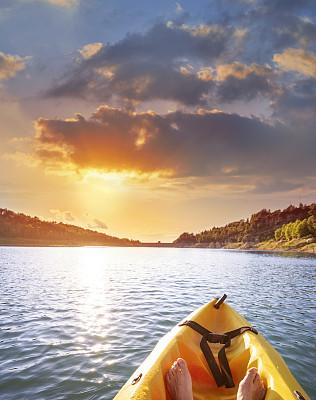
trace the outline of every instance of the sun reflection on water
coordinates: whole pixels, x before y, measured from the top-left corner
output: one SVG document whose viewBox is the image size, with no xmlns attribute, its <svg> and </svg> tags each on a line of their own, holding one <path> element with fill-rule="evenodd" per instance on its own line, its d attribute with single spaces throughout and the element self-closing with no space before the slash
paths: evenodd
<svg viewBox="0 0 316 400">
<path fill-rule="evenodd" d="M 89 336 L 95 336 L 100 339 L 106 338 L 105 327 L 109 322 L 110 314 L 110 307 L 107 296 L 107 293 L 109 289 L 109 275 L 107 269 L 107 263 L 102 248 L 87 248 L 82 248 L 82 258 L 80 268 L 78 271 L 79 286 L 83 289 L 81 300 L 78 311 L 78 315 L 82 322 L 82 326 Z M 102 343 L 96 343 L 93 347 L 93 352 L 98 352 L 104 349 Z M 108 343 L 105 347 L 109 347 Z"/>
</svg>

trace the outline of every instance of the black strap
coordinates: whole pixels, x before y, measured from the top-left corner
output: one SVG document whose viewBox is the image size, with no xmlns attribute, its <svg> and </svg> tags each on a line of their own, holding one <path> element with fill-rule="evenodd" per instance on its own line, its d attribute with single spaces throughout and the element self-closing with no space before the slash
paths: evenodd
<svg viewBox="0 0 316 400">
<path fill-rule="evenodd" d="M 254 333 L 258 334 L 257 330 L 252 327 L 243 327 L 221 334 L 217 334 L 213 333 L 194 321 L 186 321 L 178 326 L 186 325 L 190 327 L 202 336 L 200 347 L 203 353 L 214 378 L 218 387 L 225 385 L 226 388 L 231 388 L 235 386 L 227 358 L 225 349 L 231 345 L 231 340 L 249 330 Z M 220 343 L 225 345 L 219 350 L 218 355 L 219 367 L 216 362 L 215 358 L 207 342 L 212 343 Z"/>
</svg>

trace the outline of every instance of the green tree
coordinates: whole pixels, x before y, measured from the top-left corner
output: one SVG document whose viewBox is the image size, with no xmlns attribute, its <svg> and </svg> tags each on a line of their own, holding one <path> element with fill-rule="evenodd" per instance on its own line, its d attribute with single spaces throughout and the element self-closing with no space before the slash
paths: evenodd
<svg viewBox="0 0 316 400">
<path fill-rule="evenodd" d="M 310 234 L 314 237 L 316 237 L 316 219 L 313 215 L 311 216 L 307 219 L 307 223 Z"/>
<path fill-rule="evenodd" d="M 287 225 L 286 223 L 285 230 L 285 237 L 287 240 L 291 240 L 293 237 L 293 225 L 292 223 L 288 223 Z"/>
<path fill-rule="evenodd" d="M 282 228 L 278 228 L 275 232 L 275 240 L 279 241 L 280 240 L 282 239 Z"/>
<path fill-rule="evenodd" d="M 309 227 L 307 221 L 307 219 L 304 219 L 298 224 L 296 230 L 296 234 L 298 238 L 302 238 L 309 235 L 310 231 L 309 232 Z"/>
<path fill-rule="evenodd" d="M 298 238 L 297 233 L 297 229 L 298 225 L 302 222 L 298 219 L 294 222 L 292 230 L 292 234 L 293 238 Z"/>
</svg>

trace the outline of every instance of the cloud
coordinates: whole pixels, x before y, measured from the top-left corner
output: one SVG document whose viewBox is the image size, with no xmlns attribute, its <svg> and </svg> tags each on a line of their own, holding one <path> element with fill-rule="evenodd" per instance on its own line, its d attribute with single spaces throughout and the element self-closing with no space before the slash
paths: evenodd
<svg viewBox="0 0 316 400">
<path fill-rule="evenodd" d="M 312 46 L 316 39 L 316 28 L 312 21 L 305 17 L 301 17 L 293 15 L 287 15 L 282 22 L 282 26 L 275 29 L 277 33 L 278 37 L 278 43 L 284 46 L 288 46 L 296 44 L 302 47 L 307 47 Z"/>
<path fill-rule="evenodd" d="M 247 78 L 251 74 L 266 77 L 270 77 L 273 75 L 273 71 L 269 65 L 262 66 L 255 63 L 251 64 L 251 66 L 248 66 L 239 62 L 235 62 L 230 65 L 225 64 L 223 65 L 219 65 L 216 70 L 216 79 L 219 81 L 224 81 L 229 77 L 233 77 L 241 80 Z"/>
<path fill-rule="evenodd" d="M 91 225 L 93 224 L 88 224 L 88 227 L 92 229 L 108 229 L 107 224 L 102 221 L 96 218 L 94 220 L 93 218 L 93 223 L 95 224 Z"/>
<path fill-rule="evenodd" d="M 159 99 L 175 101 L 187 105 L 205 104 L 205 96 L 212 87 L 212 82 L 191 71 L 186 74 L 188 60 L 192 59 L 196 64 L 209 66 L 209 63 L 219 58 L 228 48 L 240 40 L 235 28 L 204 24 L 194 26 L 172 23 L 156 23 L 150 30 L 142 34 L 138 33 L 130 34 L 117 43 L 104 45 L 96 44 L 84 49 L 84 59 L 78 64 L 73 67 L 61 78 L 59 77 L 45 94 L 50 97 L 77 97 L 92 98 L 102 101 L 109 101 L 114 95 L 128 102 L 138 102 Z"/>
<path fill-rule="evenodd" d="M 176 5 L 176 12 L 180 14 L 183 13 L 183 10 L 179 2 L 177 2 Z"/>
<path fill-rule="evenodd" d="M 53 214 L 53 219 L 56 220 L 62 221 L 67 223 L 76 221 L 71 211 L 61 211 L 58 209 L 52 209 L 51 208 L 50 213 Z"/>
<path fill-rule="evenodd" d="M 93 44 L 88 44 L 84 46 L 81 50 L 79 50 L 80 53 L 84 59 L 88 59 L 90 58 L 100 51 L 100 50 L 103 46 L 103 44 L 101 43 L 91 43 Z"/>
<path fill-rule="evenodd" d="M 218 9 L 217 23 L 204 22 L 197 24 L 192 24 L 188 15 L 184 15 L 173 21 L 156 23 L 147 31 L 140 33 L 129 33 L 122 39 L 113 43 L 90 43 L 80 50 L 82 57 L 72 64 L 63 76 L 58 76 L 47 91 L 43 95 L 49 97 L 69 97 L 118 105 L 135 109 L 140 104 L 155 100 L 167 101 L 190 107 L 216 106 L 216 102 L 229 103 L 236 100 L 249 101 L 262 96 L 273 98 L 282 84 L 280 71 L 276 71 L 276 66 L 283 70 L 292 68 L 313 76 L 313 52 L 308 50 L 295 50 L 296 54 L 290 54 L 291 46 L 312 46 L 316 38 L 316 27 L 312 21 L 301 15 L 306 9 L 307 5 L 303 3 L 299 5 L 286 1 L 270 3 L 259 1 L 254 4 L 238 2 L 231 14 L 226 12 L 221 15 Z M 299 56 L 297 60 L 297 65 L 293 67 L 295 56 Z M 274 69 L 268 64 L 275 61 Z M 267 22 L 272 29 L 267 30 Z"/>
<path fill-rule="evenodd" d="M 157 22 L 147 31 L 136 33 L 129 33 L 122 39 L 113 43 L 92 43 L 79 50 L 83 58 L 70 65 L 64 76 L 57 76 L 51 87 L 42 95 L 50 97 L 71 97 L 127 107 L 135 109 L 143 103 L 159 100 L 175 103 L 177 106 L 196 107 L 216 106 L 216 102 L 227 103 L 238 100 L 248 101 L 264 96 L 273 100 L 279 87 L 289 83 L 282 82 L 281 73 L 275 68 L 293 70 L 313 76 L 313 47 L 316 37 L 316 26 L 310 16 L 311 3 L 282 0 L 272 2 L 259 0 L 254 2 L 238 2 L 228 10 L 226 4 L 217 3 L 212 13 L 212 20 L 203 19 L 193 24 L 194 17 L 183 12 L 179 3 L 174 3 L 179 12 L 174 21 Z M 305 49 L 298 52 L 292 57 L 288 50 L 298 46 Z M 295 55 L 299 55 L 297 65 L 293 67 Z M 273 60 L 275 64 L 268 65 Z"/>
<path fill-rule="evenodd" d="M 315 170 L 315 158 L 312 151 L 307 153 L 304 145 L 308 139 L 310 148 L 315 148 L 315 137 L 312 132 L 306 131 L 302 139 L 302 133 L 280 124 L 270 125 L 256 118 L 247 118 L 232 114 L 202 110 L 192 113 L 170 112 L 164 116 L 151 111 L 140 113 L 102 106 L 88 120 L 79 114 L 76 119 L 65 120 L 40 118 L 36 123 L 35 152 L 43 164 L 61 161 L 57 156 L 62 154 L 63 161 L 75 170 L 97 170 L 101 172 L 134 172 L 140 175 L 156 174 L 171 178 L 181 177 L 218 177 L 273 176 L 277 170 L 281 180 L 285 180 L 289 177 L 301 177 Z"/>
<path fill-rule="evenodd" d="M 213 81 L 214 79 L 214 68 L 210 67 L 202 67 L 198 72 L 197 74 L 199 78 L 199 79 L 207 81 Z"/>
<path fill-rule="evenodd" d="M 285 50 L 282 54 L 275 54 L 273 60 L 277 65 L 281 69 L 285 71 L 295 71 L 307 76 L 316 77 L 316 54 L 311 51 L 307 51 L 303 49 L 296 49 L 290 48 Z"/>
<path fill-rule="evenodd" d="M 30 57 L 25 57 L 23 58 L 17 55 L 4 54 L 3 52 L 0 52 L 0 80 L 5 80 L 14 77 L 18 71 L 21 71 L 25 69 L 25 61 Z"/>
<path fill-rule="evenodd" d="M 244 41 L 244 46 L 239 54 L 239 58 L 244 61 L 249 60 L 262 64 L 270 61 L 274 54 L 282 51 L 286 48 L 295 47 L 293 48 L 301 47 L 305 48 L 314 46 L 316 38 L 316 28 L 314 18 L 316 8 L 312 1 L 293 1 L 289 0 L 271 1 L 261 1 L 259 0 L 247 5 L 243 12 L 240 7 L 237 8 L 238 12 L 232 15 L 229 23 L 238 21 L 238 26 L 247 28 L 247 34 Z"/>
<path fill-rule="evenodd" d="M 53 220 L 62 221 L 60 222 L 67 223 L 72 223 L 77 220 L 76 219 L 72 213 L 72 212 L 68 210 L 66 211 L 62 211 L 58 209 L 51 209 L 50 212 L 53 216 Z M 91 220 L 88 214 L 89 213 L 86 213 L 85 217 L 90 219 L 92 223 L 87 223 L 87 226 L 92 229 L 108 229 L 106 223 L 96 218 L 95 218 Z"/>
<path fill-rule="evenodd" d="M 306 150 L 309 151 L 309 144 L 304 142 L 307 139 L 313 138 L 315 130 L 316 120 L 315 106 L 316 102 L 316 78 L 304 78 L 306 79 L 301 79 L 289 85 L 284 87 L 282 91 L 271 104 L 274 112 L 274 116 L 283 120 L 297 130 L 297 134 L 301 136 L 301 144 L 306 144 Z"/>
<path fill-rule="evenodd" d="M 275 71 L 268 65 L 259 65 L 255 63 L 248 66 L 239 62 L 235 62 L 232 64 L 219 65 L 216 70 L 217 92 L 218 98 L 222 101 L 229 102 L 235 100 L 242 100 L 249 101 L 256 97 L 264 95 L 270 95 L 275 91 L 276 87 L 273 81 L 276 76 Z"/>
</svg>

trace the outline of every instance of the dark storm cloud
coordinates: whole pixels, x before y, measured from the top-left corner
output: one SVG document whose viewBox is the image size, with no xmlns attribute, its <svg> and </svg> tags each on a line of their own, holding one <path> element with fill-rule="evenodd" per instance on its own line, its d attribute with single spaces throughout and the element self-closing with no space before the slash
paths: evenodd
<svg viewBox="0 0 316 400">
<path fill-rule="evenodd" d="M 239 18 L 238 26 L 247 29 L 247 34 L 245 40 L 245 47 L 240 55 L 246 63 L 250 61 L 261 63 L 269 62 L 273 58 L 273 54 L 283 50 L 288 47 L 299 47 L 310 48 L 315 46 L 316 33 L 315 18 L 316 7 L 315 2 L 295 1 L 270 1 L 257 1 L 245 11 L 244 15 Z"/>
<path fill-rule="evenodd" d="M 290 124 L 293 125 L 302 125 L 305 127 L 309 126 L 310 128 L 315 127 L 316 121 L 316 78 L 309 78 L 307 79 L 300 79 L 289 87 L 285 87 L 281 94 L 278 96 L 273 104 L 273 109 L 276 117 L 282 118 Z M 303 136 L 306 131 L 304 128 L 301 133 Z M 312 135 L 315 139 L 316 142 L 316 135 Z"/>
<path fill-rule="evenodd" d="M 37 156 L 42 162 L 51 164 L 53 157 L 49 156 L 50 151 L 63 153 L 65 164 L 70 163 L 77 169 L 95 169 L 106 172 L 113 171 L 117 172 L 136 171 L 141 174 L 154 173 L 168 174 L 174 177 L 256 176 L 273 177 L 277 169 L 280 182 L 293 177 L 300 178 L 315 168 L 315 158 L 311 152 L 307 153 L 300 144 L 300 135 L 279 124 L 272 126 L 254 118 L 247 118 L 236 115 L 201 110 L 197 113 L 171 112 L 165 115 L 161 115 L 151 112 L 139 113 L 108 107 L 100 107 L 88 120 L 78 115 L 76 120 L 40 119 L 36 123 L 37 135 L 35 142 Z M 41 152 L 45 149 L 46 153 Z"/>
<path fill-rule="evenodd" d="M 189 73 L 183 73 L 179 70 L 167 65 L 162 65 L 155 63 L 146 62 L 146 64 L 142 64 L 138 62 L 130 62 L 127 66 L 121 65 L 117 68 L 116 72 L 109 86 L 110 90 L 114 90 L 120 97 L 138 101 L 145 101 L 157 98 L 165 100 L 171 100 L 178 101 L 186 105 L 194 105 L 203 103 L 202 95 L 207 93 L 213 84 L 209 81 L 205 82 L 193 74 Z"/>
<path fill-rule="evenodd" d="M 174 101 L 187 106 L 205 106 L 211 98 L 213 103 L 216 99 L 223 103 L 237 100 L 248 101 L 260 96 L 274 97 L 280 85 L 284 85 L 281 76 L 279 82 L 270 75 L 258 73 L 258 70 L 250 71 L 242 77 L 237 77 L 233 74 L 220 82 L 209 79 L 201 79 L 198 69 L 211 67 L 215 71 L 223 62 L 231 64 L 237 60 L 246 66 L 254 63 L 267 69 L 271 66 L 274 55 L 292 47 L 306 48 L 312 51 L 316 38 L 316 27 L 314 21 L 308 17 L 309 2 L 294 2 L 290 1 L 260 2 L 253 4 L 239 2 L 232 7 L 233 12 L 229 13 L 218 7 L 216 19 L 217 24 L 209 22 L 193 25 L 185 22 L 191 20 L 187 14 L 167 23 L 157 22 L 146 32 L 128 34 L 118 42 L 105 44 L 90 56 L 76 59 L 75 63 L 63 77 L 58 77 L 45 95 L 52 97 L 72 97 L 105 102 L 109 102 L 113 99 L 120 100 L 130 105 L 157 99 Z"/>
<path fill-rule="evenodd" d="M 184 58 L 191 57 L 210 61 L 221 54 L 225 50 L 228 40 L 234 32 L 233 28 L 223 28 L 218 26 L 206 25 L 192 27 L 184 25 L 179 26 L 172 23 L 158 23 L 152 27 L 149 31 L 144 34 L 135 33 L 127 35 L 123 40 L 115 44 L 104 47 L 94 58 L 87 61 L 93 65 L 95 61 L 99 66 L 105 63 L 111 62 L 115 65 L 127 60 L 132 59 L 139 58 L 144 61 L 151 59 L 159 63 L 165 63 L 180 57 Z"/>
<path fill-rule="evenodd" d="M 294 15 L 288 15 L 280 17 L 276 22 L 276 25 L 273 30 L 276 34 L 275 41 L 275 50 L 282 48 L 294 46 L 310 47 L 315 43 L 316 37 L 316 27 L 312 21 L 298 17 Z"/>
<path fill-rule="evenodd" d="M 277 90 L 277 86 L 275 82 L 276 76 L 275 72 L 268 66 L 262 66 L 255 64 L 248 66 L 236 62 L 231 65 L 223 65 L 218 67 L 217 72 L 217 95 L 219 100 L 223 102 L 230 102 L 236 100 L 240 100 L 249 101 L 257 97 L 268 95 L 268 96 Z"/>
<path fill-rule="evenodd" d="M 230 102 L 236 100 L 242 100 L 249 101 L 255 98 L 263 95 L 270 94 L 273 90 L 273 86 L 266 77 L 260 76 L 253 74 L 249 74 L 246 78 L 242 79 L 238 79 L 232 76 L 228 77 L 222 84 L 218 86 L 217 92 L 219 100 L 223 102 Z"/>
<path fill-rule="evenodd" d="M 154 27 L 144 34 L 130 34 L 119 42 L 103 46 L 98 52 L 89 58 L 83 60 L 60 80 L 56 80 L 46 95 L 55 97 L 64 96 L 76 97 L 81 96 L 93 96 L 102 101 L 109 99 L 113 94 L 128 100 L 143 101 L 154 99 L 174 100 L 187 105 L 203 104 L 203 98 L 212 86 L 212 82 L 202 80 L 190 70 L 183 70 L 191 60 L 200 65 L 204 65 L 216 60 L 228 47 L 228 43 L 238 39 L 234 37 L 235 29 L 228 27 L 224 28 L 216 25 L 202 25 L 194 27 L 183 25 L 157 23 Z"/>
<path fill-rule="evenodd" d="M 58 85 L 53 89 L 50 89 L 47 93 L 48 96 L 59 97 L 85 97 L 85 92 L 89 87 L 90 81 L 87 76 L 84 76 L 84 74 L 78 74 L 78 76 L 71 77 L 70 79 L 65 80 L 62 84 Z"/>
</svg>

